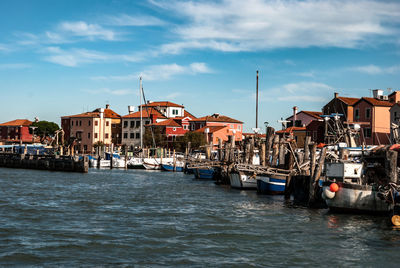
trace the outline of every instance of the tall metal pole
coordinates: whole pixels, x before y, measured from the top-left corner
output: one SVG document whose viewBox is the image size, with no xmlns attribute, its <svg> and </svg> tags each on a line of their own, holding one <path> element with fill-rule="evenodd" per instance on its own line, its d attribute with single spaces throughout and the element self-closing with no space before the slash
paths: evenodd
<svg viewBox="0 0 400 268">
<path fill-rule="evenodd" d="M 142 104 L 142 77 L 140 77 L 140 83 L 139 90 L 140 104 L 139 108 L 140 106 L 140 147 L 142 150 L 143 146 L 143 136 L 142 123 L 143 125 L 142 110 L 143 110 L 141 106 Z"/>
<path fill-rule="evenodd" d="M 258 129 L 258 77 L 259 77 L 258 75 L 259 71 L 257 70 L 256 74 L 257 72 L 256 92 L 256 129 Z"/>
</svg>

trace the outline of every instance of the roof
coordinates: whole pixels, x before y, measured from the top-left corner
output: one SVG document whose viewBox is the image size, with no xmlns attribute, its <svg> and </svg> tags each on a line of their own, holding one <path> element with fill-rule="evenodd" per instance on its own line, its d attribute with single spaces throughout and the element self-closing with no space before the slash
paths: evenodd
<svg viewBox="0 0 400 268">
<path fill-rule="evenodd" d="M 190 113 L 186 110 L 184 110 L 184 117 L 189 117 L 193 119 L 197 119 L 196 118 L 193 114 Z"/>
<path fill-rule="evenodd" d="M 320 117 L 323 113 L 322 112 L 314 111 L 300 111 L 302 112 L 313 117 L 317 119 L 318 119 L 322 118 Z"/>
<path fill-rule="evenodd" d="M 208 133 L 213 133 L 225 128 L 227 128 L 227 126 L 206 126 L 204 127 L 203 127 L 199 129 L 194 131 L 194 132 L 198 132 L 205 133 L 205 129 L 207 128 L 209 129 Z"/>
<path fill-rule="evenodd" d="M 277 131 L 274 133 L 281 134 L 286 133 L 290 133 L 298 131 L 306 131 L 306 127 L 289 127 L 283 130 Z"/>
<path fill-rule="evenodd" d="M 183 127 L 173 119 L 171 118 L 157 123 L 152 124 L 152 126 L 166 126 L 179 127 Z"/>
<path fill-rule="evenodd" d="M 159 101 L 155 102 L 151 102 L 146 104 L 142 104 L 141 106 L 154 107 L 159 107 L 157 106 L 166 107 L 179 107 L 184 108 L 184 106 L 174 103 L 167 101 Z"/>
<path fill-rule="evenodd" d="M 216 114 L 214 114 L 210 116 L 206 116 L 202 117 L 192 120 L 193 121 L 198 121 L 215 122 L 219 122 L 236 123 L 242 124 L 244 123 L 240 121 L 229 117 L 227 116 Z"/>
<path fill-rule="evenodd" d="M 150 118 L 152 114 L 157 116 L 157 118 L 166 118 L 164 115 L 154 108 L 152 107 L 146 107 L 148 108 L 143 108 L 142 114 L 142 116 L 140 111 L 138 111 L 121 117 L 124 118 Z"/>
<path fill-rule="evenodd" d="M 63 116 L 62 118 L 100 118 L 100 108 L 98 108 L 91 112 L 87 112 L 79 114 L 67 116 Z M 117 119 L 121 118 L 121 116 L 110 109 L 104 109 L 104 118 L 117 118 Z"/>
<path fill-rule="evenodd" d="M 265 138 L 266 136 L 266 134 L 264 134 L 256 133 L 258 134 L 254 133 L 242 133 L 243 136 L 248 137 L 252 137 L 256 135 L 258 136 L 256 137 L 261 137 Z"/>
<path fill-rule="evenodd" d="M 0 124 L 0 126 L 29 126 L 33 123 L 32 122 L 26 119 L 18 119 L 11 121 Z"/>
<path fill-rule="evenodd" d="M 358 101 L 360 100 L 360 98 L 344 97 L 337 97 L 337 99 L 339 99 L 345 103 L 352 106 L 353 105 Z"/>
<path fill-rule="evenodd" d="M 375 98 L 366 97 L 362 97 L 357 103 L 363 100 L 369 103 L 374 106 L 380 106 L 389 107 L 393 106 L 394 103 L 392 103 L 388 101 L 375 99 Z"/>
</svg>

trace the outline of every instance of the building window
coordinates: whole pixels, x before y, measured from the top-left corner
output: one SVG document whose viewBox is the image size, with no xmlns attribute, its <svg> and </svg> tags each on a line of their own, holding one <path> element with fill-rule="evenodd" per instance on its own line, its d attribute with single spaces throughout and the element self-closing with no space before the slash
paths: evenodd
<svg viewBox="0 0 400 268">
<path fill-rule="evenodd" d="M 174 115 L 178 115 L 178 110 L 174 109 L 172 111 L 173 116 Z"/>
<path fill-rule="evenodd" d="M 367 119 L 369 119 L 371 116 L 371 109 L 370 108 L 366 108 L 366 112 L 365 110 L 366 114 L 365 114 Z"/>
<path fill-rule="evenodd" d="M 372 135 L 371 128 L 364 128 L 363 130 L 364 138 L 371 138 Z"/>
<path fill-rule="evenodd" d="M 176 127 L 173 127 L 173 131 L 176 131 Z"/>
<path fill-rule="evenodd" d="M 151 123 L 149 122 L 151 121 L 146 120 L 145 123 L 146 125 Z"/>
<path fill-rule="evenodd" d="M 82 125 L 82 121 L 80 119 L 79 124 L 80 127 Z"/>
<path fill-rule="evenodd" d="M 195 128 L 195 125 L 193 123 L 191 126 L 192 132 Z"/>
<path fill-rule="evenodd" d="M 136 139 L 140 139 L 140 133 L 136 133 Z"/>
<path fill-rule="evenodd" d="M 95 126 L 98 126 L 98 121 L 97 120 L 93 121 L 95 122 Z"/>
<path fill-rule="evenodd" d="M 71 126 L 73 126 L 74 125 L 72 119 L 71 122 Z"/>
<path fill-rule="evenodd" d="M 88 126 L 91 126 L 91 121 L 89 119 L 88 124 Z"/>
<path fill-rule="evenodd" d="M 87 145 L 84 145 L 84 150 L 86 153 L 87 149 Z"/>
<path fill-rule="evenodd" d="M 88 135 L 88 139 L 90 139 L 91 133 L 89 131 Z"/>
<path fill-rule="evenodd" d="M 189 126 L 185 125 L 183 126 L 186 131 L 188 128 L 188 127 Z"/>
<path fill-rule="evenodd" d="M 127 128 L 128 124 L 128 121 L 124 121 L 123 127 L 126 128 Z"/>
<path fill-rule="evenodd" d="M 136 128 L 139 128 L 140 126 L 140 121 L 136 121 Z"/>
<path fill-rule="evenodd" d="M 354 111 L 354 115 L 355 119 L 359 119 L 359 110 L 357 107 Z"/>
<path fill-rule="evenodd" d="M 95 133 L 94 136 L 95 139 L 99 138 L 98 137 L 98 133 Z"/>
<path fill-rule="evenodd" d="M 136 133 L 130 133 L 130 139 L 134 139 L 134 134 Z"/>
<path fill-rule="evenodd" d="M 116 128 L 116 124 L 112 124 L 112 128 Z"/>
<path fill-rule="evenodd" d="M 109 121 L 106 121 L 106 125 L 108 128 L 109 124 Z"/>
<path fill-rule="evenodd" d="M 241 130 L 241 125 L 238 125 L 238 128 L 236 129 Z"/>
<path fill-rule="evenodd" d="M 130 121 L 130 128 L 134 128 L 135 122 L 136 121 Z"/>
<path fill-rule="evenodd" d="M 76 120 L 76 126 L 78 126 L 78 120 Z"/>
<path fill-rule="evenodd" d="M 128 133 L 124 132 L 126 133 L 123 133 L 123 138 L 126 139 L 128 138 Z"/>
<path fill-rule="evenodd" d="M 108 139 L 109 138 L 109 134 L 107 132 L 105 135 L 105 139 Z"/>
</svg>

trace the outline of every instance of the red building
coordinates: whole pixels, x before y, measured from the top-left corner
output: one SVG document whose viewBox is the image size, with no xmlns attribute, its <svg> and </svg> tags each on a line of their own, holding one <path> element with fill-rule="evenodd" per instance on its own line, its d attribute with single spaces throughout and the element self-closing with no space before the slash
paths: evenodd
<svg viewBox="0 0 400 268">
<path fill-rule="evenodd" d="M 33 123 L 32 122 L 26 119 L 19 119 L 15 120 L 0 124 L 0 141 L 6 143 L 18 143 L 22 141 L 24 143 L 32 143 L 33 141 L 33 137 L 29 130 L 29 126 Z"/>
</svg>

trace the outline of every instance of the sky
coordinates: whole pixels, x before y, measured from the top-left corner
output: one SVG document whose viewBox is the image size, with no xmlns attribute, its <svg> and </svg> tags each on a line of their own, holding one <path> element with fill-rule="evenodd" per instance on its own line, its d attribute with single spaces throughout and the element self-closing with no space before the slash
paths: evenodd
<svg viewBox="0 0 400 268">
<path fill-rule="evenodd" d="M 139 106 L 139 76 L 143 77 L 143 87 L 146 99 L 154 101 L 169 101 L 184 105 L 186 110 L 198 117 L 218 113 L 243 121 L 245 131 L 250 132 L 256 125 L 256 71 L 259 71 L 258 127 L 264 130 L 264 121 L 277 128 L 282 127 L 278 120 L 291 116 L 293 106 L 298 106 L 298 110 L 319 111 L 338 92 L 340 96 L 353 97 L 371 96 L 371 89 L 400 90 L 400 1 L 394 1 L 250 0 L 192 1 L 164 0 L 131 1 L 126 0 L 90 1 L 66 0 L 1 0 L 0 7 L 0 123 L 16 119 L 45 120 L 60 123 L 60 117 L 90 111 L 110 103 L 110 108 L 121 115 L 128 114 L 128 105 Z"/>
</svg>

